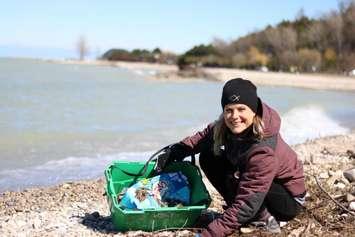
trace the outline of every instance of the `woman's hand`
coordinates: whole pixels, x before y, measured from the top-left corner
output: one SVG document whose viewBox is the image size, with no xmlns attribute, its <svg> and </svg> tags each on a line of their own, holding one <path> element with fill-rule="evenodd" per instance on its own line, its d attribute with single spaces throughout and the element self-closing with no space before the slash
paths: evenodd
<svg viewBox="0 0 355 237">
<path fill-rule="evenodd" d="M 189 147 L 182 143 L 176 143 L 174 144 L 173 144 L 169 147 L 161 154 L 158 156 L 155 170 L 158 174 L 159 173 L 168 165 L 172 163 L 172 162 L 181 161 L 186 157 L 191 154 L 191 150 Z"/>
</svg>

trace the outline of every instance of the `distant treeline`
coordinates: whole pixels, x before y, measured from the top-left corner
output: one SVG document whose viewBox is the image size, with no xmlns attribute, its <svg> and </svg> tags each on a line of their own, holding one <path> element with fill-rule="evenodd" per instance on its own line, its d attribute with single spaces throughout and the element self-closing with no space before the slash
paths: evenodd
<svg viewBox="0 0 355 237">
<path fill-rule="evenodd" d="M 304 72 L 317 72 L 322 71 L 343 73 L 355 68 L 355 0 L 339 2 L 339 9 L 330 12 L 317 19 L 311 19 L 304 15 L 301 11 L 294 21 L 283 21 L 275 26 L 268 26 L 264 29 L 229 42 L 219 39 L 215 39 L 210 45 L 202 45 L 196 46 L 181 55 L 177 56 L 170 53 L 168 58 L 170 63 L 177 63 L 180 69 L 202 66 L 217 67 L 230 67 L 279 71 Z M 110 60 L 121 60 L 136 61 L 157 62 L 166 63 L 165 58 L 161 56 L 157 57 L 156 55 L 164 55 L 164 53 L 157 49 L 151 52 L 144 50 L 134 50 L 131 52 L 121 50 L 111 50 L 104 54 L 103 58 Z"/>
<path fill-rule="evenodd" d="M 102 59 L 113 61 L 125 61 L 138 62 L 136 61 L 143 62 L 153 62 L 158 63 L 175 64 L 177 60 L 177 55 L 173 53 L 167 52 L 163 52 L 158 48 L 157 48 L 152 51 L 151 51 L 144 49 L 135 49 L 131 51 L 130 51 L 123 49 L 111 49 L 107 51 L 107 52 L 103 54 Z"/>
</svg>

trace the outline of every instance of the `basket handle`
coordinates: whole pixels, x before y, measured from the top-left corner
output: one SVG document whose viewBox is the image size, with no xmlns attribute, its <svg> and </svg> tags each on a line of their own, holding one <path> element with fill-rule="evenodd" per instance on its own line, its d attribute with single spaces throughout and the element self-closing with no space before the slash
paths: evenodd
<svg viewBox="0 0 355 237">
<path fill-rule="evenodd" d="M 135 177 L 138 177 L 144 175 L 147 170 L 147 169 L 149 162 L 153 161 L 156 156 L 160 153 L 167 150 L 169 148 L 174 144 L 170 144 L 170 145 L 164 147 L 159 150 L 149 157 L 145 164 L 142 168 L 137 174 L 133 173 L 124 170 L 120 170 L 127 175 Z M 191 162 L 194 166 L 196 163 L 195 155 L 191 154 Z"/>
<path fill-rule="evenodd" d="M 164 151 L 169 148 L 172 144 L 167 146 L 166 146 L 162 148 L 149 157 L 149 158 L 146 162 L 144 166 L 142 168 L 137 174 L 122 170 L 121 171 L 127 175 L 137 177 L 144 175 L 147 170 L 147 169 L 149 162 L 150 162 L 160 153 Z"/>
<path fill-rule="evenodd" d="M 195 154 L 191 154 L 191 163 L 194 165 L 196 165 L 196 161 Z"/>
</svg>

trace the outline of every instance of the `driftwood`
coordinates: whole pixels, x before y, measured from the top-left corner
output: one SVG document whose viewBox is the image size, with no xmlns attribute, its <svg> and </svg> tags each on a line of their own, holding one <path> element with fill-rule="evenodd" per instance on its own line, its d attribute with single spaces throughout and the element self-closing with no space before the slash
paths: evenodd
<svg viewBox="0 0 355 237">
<path fill-rule="evenodd" d="M 350 215 L 355 216 L 355 213 L 350 210 L 349 209 L 345 207 L 335 199 L 321 186 L 319 181 L 317 177 L 318 176 L 313 175 L 313 177 L 314 177 L 317 184 L 321 191 L 327 195 L 336 205 L 342 209 L 350 214 Z"/>
</svg>

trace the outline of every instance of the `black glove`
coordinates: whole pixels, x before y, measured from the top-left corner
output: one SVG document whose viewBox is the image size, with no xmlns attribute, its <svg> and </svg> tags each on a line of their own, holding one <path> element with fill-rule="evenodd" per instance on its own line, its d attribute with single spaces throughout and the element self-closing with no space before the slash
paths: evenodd
<svg viewBox="0 0 355 237">
<path fill-rule="evenodd" d="M 191 148 L 190 148 L 186 145 L 182 143 L 175 143 L 169 147 L 161 154 L 157 157 L 157 159 L 155 171 L 159 173 L 168 165 L 173 162 L 180 161 L 181 161 L 186 157 L 192 154 Z"/>
</svg>

